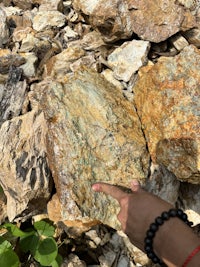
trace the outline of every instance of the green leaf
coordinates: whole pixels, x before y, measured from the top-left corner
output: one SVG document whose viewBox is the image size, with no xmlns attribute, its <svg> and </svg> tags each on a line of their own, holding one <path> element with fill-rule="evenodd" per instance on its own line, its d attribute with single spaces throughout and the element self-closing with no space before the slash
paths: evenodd
<svg viewBox="0 0 200 267">
<path fill-rule="evenodd" d="M 61 255 L 59 253 L 56 258 L 51 264 L 52 267 L 60 267 L 63 261 L 63 259 Z"/>
<path fill-rule="evenodd" d="M 6 223 L 2 226 L 5 228 L 10 232 L 11 232 L 13 236 L 19 237 L 28 236 L 34 233 L 33 231 L 29 232 L 25 232 L 19 229 L 15 224 L 10 223 Z"/>
<path fill-rule="evenodd" d="M 39 235 L 43 236 L 52 237 L 54 235 L 55 231 L 55 227 L 53 226 L 49 223 L 45 221 L 41 220 L 42 221 L 38 221 L 34 223 L 34 228 L 36 229 L 39 234 Z"/>
<path fill-rule="evenodd" d="M 22 250 L 22 251 L 26 253 L 26 252 L 30 251 L 31 254 L 34 255 L 37 248 L 39 244 L 39 237 L 35 232 L 35 234 L 28 236 L 22 237 L 20 240 L 20 246 Z"/>
<path fill-rule="evenodd" d="M 10 248 L 12 248 L 11 244 L 9 243 L 11 242 L 9 242 L 0 236 L 0 254 L 2 254 L 2 253 Z"/>
<path fill-rule="evenodd" d="M 20 263 L 19 259 L 16 253 L 10 248 L 6 250 L 2 253 L 0 253 L 0 262 L 2 267 L 19 267 Z"/>
<path fill-rule="evenodd" d="M 40 241 L 35 253 L 34 257 L 40 264 L 44 266 L 48 266 L 56 259 L 58 252 L 57 244 L 56 243 L 54 239 L 50 237 L 49 237 L 45 239 Z"/>
</svg>

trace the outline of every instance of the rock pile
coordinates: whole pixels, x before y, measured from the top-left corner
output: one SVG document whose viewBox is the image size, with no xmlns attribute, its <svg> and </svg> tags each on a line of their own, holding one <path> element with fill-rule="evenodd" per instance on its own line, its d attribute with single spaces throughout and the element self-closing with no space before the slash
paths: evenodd
<svg viewBox="0 0 200 267">
<path fill-rule="evenodd" d="M 197 218 L 196 213 L 200 213 L 200 112 L 200 2 L 196 0 L 159 0 L 155 1 L 117 0 L 98 1 L 86 0 L 28 0 L 0 0 L 0 168 L 0 183 L 4 193 L 0 193 L 1 223 L 7 216 L 10 220 L 23 219 L 44 212 L 48 204 L 48 216 L 56 222 L 61 221 L 70 227 L 91 226 L 101 222 L 116 229 L 120 228 L 116 216 L 119 209 L 118 203 L 109 197 L 92 192 L 91 185 L 96 181 L 105 181 L 128 188 L 131 178 L 138 178 L 146 189 L 187 210 L 192 219 Z M 116 266 L 113 260 L 112 265 L 100 263 L 100 266 Z M 77 256 L 70 256 L 71 262 Z"/>
</svg>

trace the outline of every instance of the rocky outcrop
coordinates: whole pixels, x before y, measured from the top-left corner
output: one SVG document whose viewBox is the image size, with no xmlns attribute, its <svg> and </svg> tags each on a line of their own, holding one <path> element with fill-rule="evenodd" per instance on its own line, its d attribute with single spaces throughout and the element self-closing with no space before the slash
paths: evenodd
<svg viewBox="0 0 200 267">
<path fill-rule="evenodd" d="M 199 100 L 200 68 L 200 51 L 193 46 L 187 46 L 180 54 L 173 58 L 162 58 L 158 63 L 151 67 L 144 67 L 140 73 L 140 78 L 134 88 L 135 95 L 134 100 L 144 131 L 152 161 L 164 165 L 169 170 L 175 174 L 178 179 L 192 183 L 200 184 L 200 160 L 199 156 L 200 136 L 200 104 Z"/>
<path fill-rule="evenodd" d="M 136 177 L 142 180 L 146 177 L 149 165 L 149 157 L 146 148 L 146 144 L 136 112 L 131 104 L 125 100 L 119 90 L 110 84 L 97 73 L 90 70 L 83 70 L 76 73 L 74 77 L 66 76 L 64 84 L 52 81 L 47 83 L 38 84 L 39 91 L 44 93 L 41 99 L 41 106 L 45 113 L 45 117 L 48 123 L 48 157 L 53 176 L 56 184 L 57 191 L 62 207 L 62 215 L 64 220 L 81 220 L 87 222 L 92 219 L 101 221 L 114 227 L 118 227 L 116 216 L 119 206 L 113 199 L 100 195 L 96 195 L 91 189 L 91 185 L 95 182 L 100 180 L 128 187 L 132 178 Z M 105 202 L 109 201 L 110 205 L 105 206 Z"/>
</svg>

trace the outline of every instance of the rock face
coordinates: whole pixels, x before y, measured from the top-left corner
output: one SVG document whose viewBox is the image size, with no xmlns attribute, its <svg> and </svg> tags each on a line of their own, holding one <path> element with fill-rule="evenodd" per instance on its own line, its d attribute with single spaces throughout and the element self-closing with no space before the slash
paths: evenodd
<svg viewBox="0 0 200 267">
<path fill-rule="evenodd" d="M 9 31 L 6 20 L 6 15 L 4 11 L 0 8 L 0 48 L 2 48 L 4 44 L 6 44 L 9 38 Z"/>
<path fill-rule="evenodd" d="M 98 74 L 90 70 L 82 70 L 75 74 L 73 78 L 69 76 L 65 78 L 65 84 L 54 82 L 39 84 L 38 89 L 44 91 L 41 101 L 42 108 L 45 112 L 45 117 L 48 123 L 48 157 L 55 182 L 57 191 L 62 207 L 62 215 L 64 220 L 82 220 L 86 222 L 93 219 L 101 221 L 113 227 L 119 227 L 116 216 L 119 207 L 115 200 L 92 192 L 91 185 L 96 181 L 104 181 L 128 187 L 133 177 L 137 177 L 142 181 L 146 177 L 149 164 L 149 157 L 146 148 L 146 143 L 141 130 L 138 118 L 133 106 L 124 98 L 119 90 L 110 84 Z"/>
<path fill-rule="evenodd" d="M 185 11 L 182 5 L 180 5 L 173 0 L 156 0 L 158 1 L 144 0 L 140 1 L 134 0 L 128 0 L 124 1 L 118 0 L 109 0 L 105 2 L 102 0 L 98 1 L 84 0 L 86 1 L 78 0 L 74 0 L 73 5 L 75 9 L 82 12 L 89 17 L 89 20 L 92 26 L 100 31 L 107 42 L 129 37 L 134 33 L 138 35 L 142 39 L 158 43 L 170 37 L 182 29 L 188 29 L 195 26 L 195 19 L 189 11 Z"/>
<path fill-rule="evenodd" d="M 193 46 L 187 46 L 180 54 L 173 58 L 164 58 L 152 67 L 144 67 L 141 73 L 141 77 L 134 88 L 135 96 L 134 100 L 139 114 L 147 141 L 150 154 L 154 162 L 164 165 L 181 180 L 193 183 L 200 184 L 200 160 L 199 156 L 200 138 L 200 104 L 199 100 L 200 70 L 200 51 Z"/>
<path fill-rule="evenodd" d="M 22 211 L 25 216 L 31 212 L 36 214 L 41 211 L 45 210 L 48 199 L 50 195 L 52 184 L 52 178 L 48 166 L 46 155 L 46 138 L 47 128 L 43 113 L 36 110 L 34 110 L 24 115 L 3 123 L 0 129 L 0 137 L 4 136 L 0 140 L 0 182 L 7 198 L 7 213 L 9 220 L 13 220 L 14 218 L 22 213 Z"/>
</svg>

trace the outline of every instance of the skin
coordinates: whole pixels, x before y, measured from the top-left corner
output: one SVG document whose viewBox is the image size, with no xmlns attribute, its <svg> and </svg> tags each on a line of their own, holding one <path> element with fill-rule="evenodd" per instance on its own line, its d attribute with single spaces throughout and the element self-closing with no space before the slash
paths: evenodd
<svg viewBox="0 0 200 267">
<path fill-rule="evenodd" d="M 154 195 L 143 190 L 137 180 L 133 180 L 130 187 L 131 187 L 132 193 L 126 193 L 116 186 L 104 183 L 97 183 L 92 186 L 93 190 L 97 192 L 102 192 L 116 199 L 119 203 L 121 209 L 118 215 L 118 220 L 120 221 L 122 229 L 127 235 L 132 243 L 139 248 L 144 251 L 144 241 L 146 234 L 146 232 L 149 228 L 150 224 L 154 221 L 157 216 L 160 216 L 163 211 L 167 211 L 171 208 L 175 208 L 171 204 Z M 171 218 L 163 224 L 156 233 L 156 235 L 153 242 L 154 250 L 158 257 L 162 259 L 169 267 L 182 266 L 182 265 L 187 257 L 196 247 L 200 245 L 200 240 L 184 222 L 177 218 Z M 188 267 L 200 267 L 200 252 L 195 255 L 187 266 Z"/>
</svg>

